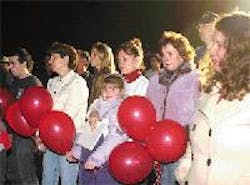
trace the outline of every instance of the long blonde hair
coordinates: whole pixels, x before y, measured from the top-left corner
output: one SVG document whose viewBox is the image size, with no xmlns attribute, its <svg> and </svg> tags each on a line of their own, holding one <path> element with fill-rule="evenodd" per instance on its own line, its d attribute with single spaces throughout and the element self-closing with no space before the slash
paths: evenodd
<svg viewBox="0 0 250 185">
<path fill-rule="evenodd" d="M 114 73 L 116 71 L 116 67 L 114 61 L 114 55 L 112 51 L 112 48 L 110 47 L 105 43 L 100 42 L 96 42 L 92 47 L 91 52 L 95 51 L 93 50 L 97 51 L 96 53 L 100 59 L 101 61 L 101 70 L 106 69 L 104 70 L 108 70 L 110 73 Z"/>
</svg>

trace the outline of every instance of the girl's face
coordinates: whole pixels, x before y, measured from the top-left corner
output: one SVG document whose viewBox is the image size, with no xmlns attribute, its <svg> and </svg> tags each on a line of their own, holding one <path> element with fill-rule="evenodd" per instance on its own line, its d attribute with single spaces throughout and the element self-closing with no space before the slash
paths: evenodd
<svg viewBox="0 0 250 185">
<path fill-rule="evenodd" d="M 101 67 L 101 62 L 98 51 L 94 48 L 95 49 L 92 49 L 90 57 L 90 62 L 91 66 L 97 69 L 100 69 Z"/>
<path fill-rule="evenodd" d="M 113 84 L 107 83 L 103 89 L 102 92 L 102 96 L 104 100 L 110 100 L 122 97 L 122 90 L 117 87 L 117 86 Z"/>
<path fill-rule="evenodd" d="M 217 30 L 215 30 L 212 41 L 209 47 L 208 48 L 211 59 L 213 62 L 215 70 L 220 71 L 221 65 L 221 63 L 225 57 L 226 53 L 227 53 L 225 44 L 226 42 L 226 38 L 223 34 L 223 33 Z"/>
<path fill-rule="evenodd" d="M 167 44 L 161 48 L 162 60 L 163 66 L 166 70 L 170 71 L 174 71 L 178 69 L 180 65 L 184 62 L 183 58 L 181 57 L 177 49 L 176 49 L 172 46 L 173 45 L 169 43 Z"/>
<path fill-rule="evenodd" d="M 138 68 L 138 58 L 133 55 L 128 55 L 124 50 L 120 50 L 122 51 L 119 51 L 118 56 L 118 62 L 119 68 L 121 72 L 121 74 L 126 75 L 124 74 L 128 74 L 134 71 Z"/>
</svg>

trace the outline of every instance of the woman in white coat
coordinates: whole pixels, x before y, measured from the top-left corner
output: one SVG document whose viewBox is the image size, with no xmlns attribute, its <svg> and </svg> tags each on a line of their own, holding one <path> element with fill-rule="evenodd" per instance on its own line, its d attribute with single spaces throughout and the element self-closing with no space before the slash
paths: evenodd
<svg viewBox="0 0 250 185">
<path fill-rule="evenodd" d="M 190 127 L 190 146 L 176 171 L 177 178 L 180 184 L 199 185 L 250 185 L 250 89 L 250 80 L 249 76 L 250 64 L 250 15 L 242 12 L 237 12 L 224 16 L 218 20 L 212 42 L 209 48 L 210 57 L 214 68 L 207 69 L 206 79 L 201 81 L 206 83 L 201 84 L 202 94 L 194 122 Z"/>
</svg>

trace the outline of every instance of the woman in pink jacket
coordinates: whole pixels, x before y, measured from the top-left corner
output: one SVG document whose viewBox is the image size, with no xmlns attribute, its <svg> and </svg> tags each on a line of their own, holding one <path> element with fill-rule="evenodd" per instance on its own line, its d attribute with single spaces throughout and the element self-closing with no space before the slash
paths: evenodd
<svg viewBox="0 0 250 185">
<path fill-rule="evenodd" d="M 201 87 L 202 93 L 198 108 L 195 116 L 194 121 L 190 127 L 190 147 L 176 171 L 177 176 L 180 184 L 203 185 L 250 185 L 250 116 L 249 112 L 250 108 L 250 80 L 249 76 L 250 62 L 250 15 L 242 12 L 235 12 L 230 15 L 226 15 L 219 19 L 217 23 L 212 42 L 209 48 L 209 51 L 213 67 L 206 69 L 207 73 L 204 77 L 206 78 Z"/>
<path fill-rule="evenodd" d="M 194 50 L 185 36 L 179 33 L 174 32 L 170 31 L 164 31 L 160 38 L 159 45 L 163 67 L 158 74 L 156 74 L 150 78 L 150 82 L 147 91 L 146 96 L 153 104 L 156 110 L 156 116 L 158 121 L 166 119 L 171 119 L 176 121 L 184 127 L 188 127 L 192 122 L 199 96 L 200 93 L 199 88 L 199 77 L 198 72 L 194 69 L 194 65 L 193 61 L 194 57 Z M 160 180 L 162 185 L 174 185 L 176 180 L 174 172 L 175 167 L 177 166 L 178 162 L 173 162 L 175 163 L 162 164 L 162 171 L 161 178 L 159 173 L 155 175 L 157 175 L 156 181 Z"/>
</svg>

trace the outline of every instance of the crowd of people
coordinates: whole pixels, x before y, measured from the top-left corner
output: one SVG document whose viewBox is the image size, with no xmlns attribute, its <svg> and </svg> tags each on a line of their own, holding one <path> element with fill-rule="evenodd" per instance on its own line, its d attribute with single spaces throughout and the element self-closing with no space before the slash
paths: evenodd
<svg viewBox="0 0 250 185">
<path fill-rule="evenodd" d="M 51 150 L 44 145 L 37 134 L 31 137 L 22 137 L 12 129 L 4 118 L 2 107 L 0 109 L 0 185 L 100 185 L 122 184 L 113 177 L 108 168 L 108 159 L 113 149 L 121 143 L 131 140 L 120 127 L 117 117 L 117 112 L 120 104 L 126 97 L 136 95 L 143 96 L 150 100 L 155 107 L 157 121 L 168 119 L 174 120 L 186 128 L 189 137 L 186 152 L 179 161 L 163 164 L 155 163 L 154 168 L 149 176 L 144 181 L 137 184 L 148 185 L 245 185 L 250 184 L 250 112 L 250 14 L 238 11 L 227 14 L 218 15 L 212 12 L 205 12 L 197 23 L 197 29 L 204 45 L 194 48 L 189 40 L 183 34 L 168 30 L 162 33 L 158 42 L 159 50 L 148 57 L 150 67 L 145 67 L 144 60 L 143 44 L 139 38 L 133 38 L 119 45 L 116 53 L 105 43 L 99 41 L 93 44 L 90 52 L 75 48 L 67 43 L 55 42 L 49 46 L 44 59 L 45 73 L 37 77 L 32 74 L 34 62 L 26 48 L 18 48 L 1 59 L 0 70 L 0 86 L 8 89 L 15 98 L 19 99 L 27 87 L 34 86 L 45 86 L 52 97 L 54 104 L 52 109 L 62 111 L 69 115 L 73 120 L 76 131 L 76 135 L 73 146 L 65 155 L 61 155 Z M 7 137 L 11 143 L 11 147 L 5 143 Z"/>
</svg>

